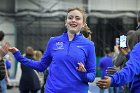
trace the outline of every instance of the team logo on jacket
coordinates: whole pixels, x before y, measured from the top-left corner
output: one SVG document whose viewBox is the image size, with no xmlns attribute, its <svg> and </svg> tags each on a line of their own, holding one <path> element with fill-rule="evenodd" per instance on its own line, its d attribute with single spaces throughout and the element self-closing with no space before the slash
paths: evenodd
<svg viewBox="0 0 140 93">
<path fill-rule="evenodd" d="M 63 44 L 63 42 L 57 42 L 56 44 L 56 48 L 59 49 L 64 49 Z"/>
</svg>

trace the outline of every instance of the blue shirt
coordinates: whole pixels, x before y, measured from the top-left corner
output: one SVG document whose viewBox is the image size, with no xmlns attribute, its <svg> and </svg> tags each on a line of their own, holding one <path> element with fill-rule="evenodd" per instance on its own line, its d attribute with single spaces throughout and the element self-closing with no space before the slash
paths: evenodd
<svg viewBox="0 0 140 93">
<path fill-rule="evenodd" d="M 11 68 L 11 61 L 10 63 L 7 59 L 6 62 L 6 68 L 9 69 Z"/>
<path fill-rule="evenodd" d="M 25 65 L 40 71 L 44 71 L 49 65 L 49 74 L 46 83 L 45 89 L 45 93 L 88 93 L 88 82 L 93 82 L 95 78 L 96 72 L 96 59 L 94 43 L 87 39 L 82 36 L 81 34 L 77 35 L 75 33 L 74 39 L 71 41 L 68 40 L 68 35 L 69 34 L 65 33 L 60 36 L 52 38 L 49 40 L 47 48 L 40 62 L 39 62 L 25 58 L 21 55 L 19 51 L 14 53 L 14 55 L 16 59 L 17 60 Z M 78 62 L 82 62 L 84 65 L 87 71 L 85 72 L 81 72 L 76 70 L 76 67 L 78 67 Z"/>
<path fill-rule="evenodd" d="M 133 49 L 130 53 L 130 57 L 128 61 L 126 62 L 126 66 L 121 70 L 113 75 L 111 77 L 111 86 L 119 86 L 127 84 L 132 81 L 132 83 L 130 91 L 132 93 L 140 93 L 140 43 L 139 43 L 135 45 Z"/>
<path fill-rule="evenodd" d="M 105 57 L 101 58 L 99 62 L 100 62 L 99 65 L 99 66 L 101 70 L 101 77 L 103 80 L 104 76 L 107 76 L 106 69 L 109 67 L 113 67 L 112 58 L 111 56 L 103 56 Z"/>
</svg>

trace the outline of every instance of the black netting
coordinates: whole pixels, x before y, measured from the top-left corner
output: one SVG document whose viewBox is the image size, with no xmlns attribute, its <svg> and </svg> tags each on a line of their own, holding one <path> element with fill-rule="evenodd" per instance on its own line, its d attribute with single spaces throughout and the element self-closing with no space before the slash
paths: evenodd
<svg viewBox="0 0 140 93">
<path fill-rule="evenodd" d="M 25 50 L 27 46 L 31 46 L 36 49 L 38 49 L 45 50 L 46 46 L 47 43 L 50 37 L 55 36 L 61 35 L 64 31 L 63 32 L 64 26 L 64 22 L 60 20 L 56 19 L 58 20 L 51 18 L 43 18 L 45 19 L 39 18 L 41 19 L 37 18 L 31 18 L 31 21 L 30 18 L 26 18 L 22 17 L 23 18 L 18 18 L 17 21 L 17 46 L 23 53 L 24 51 Z"/>
<path fill-rule="evenodd" d="M 20 17 L 16 18 L 17 32 L 17 47 L 23 52 L 27 46 L 31 46 L 36 49 L 40 49 L 45 50 L 46 45 L 50 37 L 61 35 L 66 29 L 65 30 L 64 23 L 65 17 L 57 17 L 41 18 L 31 17 L 27 16 L 25 17 Z M 94 41 L 96 49 L 96 52 L 97 56 L 103 56 L 103 52 L 104 48 L 108 46 L 109 47 L 113 49 L 113 48 L 115 44 L 115 39 L 117 36 L 118 38 L 120 34 L 126 34 L 128 30 L 133 29 L 135 29 L 136 25 L 136 19 L 132 17 L 131 20 L 126 20 L 127 19 L 131 19 L 129 18 L 125 18 L 125 20 L 125 22 L 123 17 L 117 18 L 99 18 L 93 17 L 91 16 L 90 18 L 89 16 L 87 21 L 90 28 L 93 33 L 92 36 L 92 41 Z"/>
</svg>

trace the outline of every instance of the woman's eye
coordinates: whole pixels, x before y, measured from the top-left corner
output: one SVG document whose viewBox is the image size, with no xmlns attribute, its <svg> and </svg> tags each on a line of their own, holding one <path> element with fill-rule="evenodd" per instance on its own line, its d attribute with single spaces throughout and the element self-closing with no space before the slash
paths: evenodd
<svg viewBox="0 0 140 93">
<path fill-rule="evenodd" d="M 79 16 L 77 19 L 76 17 L 76 20 L 80 20 Z"/>
<path fill-rule="evenodd" d="M 75 19 L 76 20 L 80 20 L 82 18 L 78 17 L 69 16 L 68 19 L 70 20 Z"/>
<path fill-rule="evenodd" d="M 72 19 L 72 17 L 68 17 L 68 19 Z"/>
</svg>

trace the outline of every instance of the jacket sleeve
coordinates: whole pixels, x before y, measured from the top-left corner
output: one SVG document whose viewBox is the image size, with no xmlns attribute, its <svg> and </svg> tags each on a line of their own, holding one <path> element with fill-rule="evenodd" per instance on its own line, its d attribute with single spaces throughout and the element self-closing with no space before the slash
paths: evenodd
<svg viewBox="0 0 140 93">
<path fill-rule="evenodd" d="M 120 86 L 128 83 L 131 82 L 135 75 L 136 75 L 140 74 L 140 57 L 139 53 L 140 49 L 140 43 L 138 43 L 134 48 L 130 54 L 130 59 L 126 62 L 126 66 L 123 68 L 121 69 L 123 70 L 118 71 L 118 72 L 111 76 L 111 86 Z"/>
<path fill-rule="evenodd" d="M 48 43 L 48 45 L 40 61 L 38 61 L 32 60 L 22 56 L 20 52 L 20 51 L 15 52 L 14 55 L 17 61 L 29 67 L 30 67 L 39 71 L 43 71 L 50 65 L 52 58 L 51 60 L 52 56 L 51 58 L 51 51 L 50 53 L 51 49 L 51 41 L 52 43 L 51 38 Z"/>
<path fill-rule="evenodd" d="M 117 67 L 122 66 L 127 60 L 125 56 L 126 55 L 124 55 L 120 52 L 116 58 L 113 58 L 113 64 Z"/>
<path fill-rule="evenodd" d="M 87 63 L 86 67 L 85 67 L 87 71 L 85 72 L 80 72 L 83 73 L 81 77 L 82 77 L 83 81 L 88 82 L 93 82 L 96 76 L 96 57 L 94 44 L 93 44 L 90 46 L 89 46 L 88 50 L 89 48 L 87 59 Z"/>
</svg>

